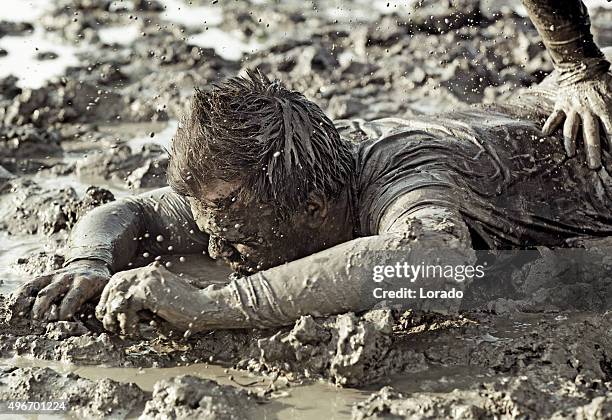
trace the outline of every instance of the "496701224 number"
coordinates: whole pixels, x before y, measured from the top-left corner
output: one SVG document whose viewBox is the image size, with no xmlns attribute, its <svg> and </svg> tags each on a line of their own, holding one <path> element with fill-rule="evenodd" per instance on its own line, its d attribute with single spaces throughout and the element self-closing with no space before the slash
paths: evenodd
<svg viewBox="0 0 612 420">
<path fill-rule="evenodd" d="M 69 409 L 67 401 L 0 401 L 0 413 L 28 413 L 32 414 L 37 413 L 50 413 L 62 411 L 66 411 Z"/>
</svg>

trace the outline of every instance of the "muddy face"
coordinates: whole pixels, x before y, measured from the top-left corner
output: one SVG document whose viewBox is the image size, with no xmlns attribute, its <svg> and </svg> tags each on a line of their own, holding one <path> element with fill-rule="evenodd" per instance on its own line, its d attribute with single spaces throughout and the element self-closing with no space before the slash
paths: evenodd
<svg viewBox="0 0 612 420">
<path fill-rule="evenodd" d="M 325 248 L 325 241 L 319 233 L 321 229 L 313 229 L 313 216 L 306 211 L 298 211 L 284 218 L 278 218 L 272 205 L 259 203 L 253 200 L 247 201 L 238 196 L 239 184 L 233 183 L 219 182 L 198 197 L 189 197 L 190 206 L 194 217 L 199 228 L 210 235 L 209 253 L 212 258 L 220 258 L 226 261 L 234 271 L 246 275 L 294 260 Z"/>
</svg>

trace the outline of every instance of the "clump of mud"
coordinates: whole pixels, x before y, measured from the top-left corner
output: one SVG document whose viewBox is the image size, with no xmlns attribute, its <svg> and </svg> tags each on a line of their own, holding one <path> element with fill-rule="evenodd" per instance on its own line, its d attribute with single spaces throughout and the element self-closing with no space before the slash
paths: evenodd
<svg viewBox="0 0 612 420">
<path fill-rule="evenodd" d="M 373 394 L 364 402 L 353 407 L 352 416 L 355 420 L 374 418 L 411 418 L 428 419 L 453 418 L 468 419 L 497 418 L 543 418 L 608 419 L 612 408 L 612 398 L 602 395 L 591 399 L 578 396 L 559 398 L 563 393 L 550 392 L 552 387 L 559 391 L 566 383 L 543 383 L 539 380 L 525 377 L 510 379 L 504 377 L 498 382 L 486 383 L 478 390 L 457 390 L 447 393 L 416 393 L 406 396 L 390 387 L 385 387 Z"/>
<path fill-rule="evenodd" d="M 31 234 L 43 233 L 49 235 L 65 230 L 71 229 L 81 216 L 96 207 L 114 200 L 114 196 L 110 191 L 97 187 L 89 187 L 83 197 L 79 197 L 74 189 L 69 187 L 55 190 L 44 189 L 34 181 L 20 178 L 9 180 L 0 190 L 0 229 L 13 235 L 26 233 Z"/>
<path fill-rule="evenodd" d="M 609 331 L 612 313 L 559 312 L 545 313 L 514 313 L 510 316 L 478 312 L 449 316 L 426 313 L 405 312 L 400 314 L 384 309 L 376 309 L 360 316 L 349 314 L 321 319 L 302 317 L 293 327 L 275 331 L 216 331 L 184 338 L 158 337 L 141 340 L 124 339 L 102 332 L 96 320 L 86 316 L 81 322 L 59 322 L 48 324 L 0 324 L 0 357 L 17 355 L 82 364 L 105 364 L 109 366 L 175 366 L 211 361 L 295 384 L 324 379 L 341 386 L 363 387 L 369 384 L 399 383 L 401 391 L 382 390 L 355 408 L 354 417 L 359 418 L 389 414 L 399 416 L 433 418 L 452 416 L 475 418 L 498 416 L 583 416 L 587 418 L 603 418 L 610 403 L 608 395 L 612 390 L 612 337 Z M 182 391 L 176 394 L 167 383 L 159 385 L 145 413 L 161 416 L 182 413 L 186 416 L 202 412 L 223 413 L 226 407 L 235 405 L 224 397 L 221 402 L 213 404 L 206 397 L 203 402 L 199 393 L 189 394 L 194 379 L 182 379 L 173 384 Z M 217 389 L 214 384 L 205 382 L 201 389 Z M 215 404 L 220 404 L 219 412 L 214 411 Z"/>
<path fill-rule="evenodd" d="M 126 187 L 136 189 L 162 187 L 166 185 L 166 171 L 168 163 L 168 157 L 166 153 L 159 145 L 148 144 L 143 147 L 139 153 L 133 153 L 129 145 L 121 146 L 97 153 L 92 154 L 76 163 L 76 176 L 89 179 L 96 178 L 117 183 L 124 183 Z"/>
<path fill-rule="evenodd" d="M 187 419 L 202 418 L 214 420 L 229 419 L 244 419 L 249 417 L 249 413 L 256 406 L 258 399 L 245 391 L 226 386 L 222 386 L 211 380 L 202 379 L 187 375 L 176 377 L 170 380 L 163 380 L 155 384 L 151 401 L 147 401 L 144 411 L 139 419 Z"/>
<path fill-rule="evenodd" d="M 401 354 L 394 349 L 393 328 L 395 322 L 389 310 L 373 310 L 360 317 L 350 314 L 316 320 L 310 316 L 302 317 L 291 330 L 278 332 L 270 337 L 259 339 L 257 343 L 258 357 L 242 361 L 236 366 L 259 372 L 279 371 L 290 375 L 291 379 L 308 378 L 325 378 L 339 385 L 352 386 L 378 381 L 391 373 L 421 370 L 424 359 L 420 355 L 409 353 Z"/>
</svg>

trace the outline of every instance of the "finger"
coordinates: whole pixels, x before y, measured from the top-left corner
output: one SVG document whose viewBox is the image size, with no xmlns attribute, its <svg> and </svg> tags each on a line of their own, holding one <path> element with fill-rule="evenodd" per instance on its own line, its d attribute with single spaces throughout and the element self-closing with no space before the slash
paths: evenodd
<svg viewBox="0 0 612 420">
<path fill-rule="evenodd" d="M 10 320 L 14 321 L 19 318 L 28 318 L 30 314 L 30 309 L 33 305 L 35 298 L 33 297 L 25 297 L 14 303 L 8 305 L 9 315 L 6 320 Z"/>
<path fill-rule="evenodd" d="M 24 284 L 19 287 L 12 293 L 12 297 L 18 298 L 21 297 L 32 296 L 38 293 L 38 291 L 47 286 L 51 281 L 54 275 L 45 275 L 36 278 L 29 282 Z"/>
<path fill-rule="evenodd" d="M 578 131 L 580 127 L 580 119 L 579 115 L 575 112 L 571 112 L 567 114 L 563 129 L 564 145 L 565 150 L 568 157 L 573 157 L 576 153 L 576 142 Z"/>
<path fill-rule="evenodd" d="M 117 304 L 113 308 L 114 318 L 116 318 L 119 325 L 120 332 L 124 335 L 134 335 L 138 330 L 139 317 L 137 312 L 143 309 L 140 299 L 131 295 L 129 294 Z"/>
<path fill-rule="evenodd" d="M 103 321 L 103 319 L 106 309 L 106 307 L 111 287 L 112 289 L 112 283 L 108 282 L 110 283 L 107 283 L 102 292 L 98 305 L 97 305 L 95 310 L 96 314 L 96 317 L 101 321 Z"/>
<path fill-rule="evenodd" d="M 607 148 L 608 152 L 612 154 L 612 113 L 610 114 L 599 115 L 599 117 L 603 125 L 605 133 L 606 133 L 607 144 Z"/>
<path fill-rule="evenodd" d="M 106 308 L 109 302 L 108 303 L 109 298 L 112 298 L 117 291 L 121 289 L 124 283 L 123 278 L 113 276 L 110 281 L 108 281 L 102 291 L 98 305 L 96 307 L 96 317 L 101 321 L 103 321 L 104 314 L 106 313 Z"/>
<path fill-rule="evenodd" d="M 560 109 L 555 109 L 552 113 L 548 118 L 545 123 L 542 130 L 543 134 L 547 136 L 552 134 L 559 126 L 562 122 L 565 117 L 565 112 Z"/>
<path fill-rule="evenodd" d="M 37 294 L 40 290 L 49 285 L 54 275 L 45 275 L 37 278 L 21 286 L 12 293 L 8 307 L 12 314 L 22 316 L 29 310 L 32 303 L 34 301 L 33 296 Z"/>
<path fill-rule="evenodd" d="M 58 299 L 61 295 L 66 293 L 69 288 L 70 276 L 64 275 L 58 280 L 53 282 L 39 292 L 32 309 L 32 315 L 34 319 L 43 319 L 51 304 Z"/>
<path fill-rule="evenodd" d="M 138 327 L 140 319 L 138 315 L 138 311 L 134 305 L 128 305 L 123 311 L 117 314 L 117 318 L 119 325 L 120 330 L 123 335 L 133 336 L 134 335 L 139 335 L 139 329 Z"/>
<path fill-rule="evenodd" d="M 583 127 L 583 136 L 585 143 L 588 165 L 590 169 L 598 169 L 601 165 L 601 150 L 599 128 L 599 124 L 594 115 L 589 112 L 587 112 L 582 115 Z"/>
<path fill-rule="evenodd" d="M 104 284 L 101 278 L 95 278 L 91 277 L 87 278 L 81 277 L 77 277 L 75 280 L 73 285 L 63 299 L 59 312 L 59 320 L 67 320 L 73 317 L 76 311 L 80 309 L 84 303 L 96 295 L 100 290 L 100 285 Z"/>
<path fill-rule="evenodd" d="M 118 328 L 117 314 L 122 312 L 124 307 L 126 307 L 127 301 L 123 292 L 119 292 L 113 291 L 109 296 L 108 300 L 105 306 L 104 313 L 102 320 L 104 326 L 107 330 L 111 331 L 116 332 Z"/>
<path fill-rule="evenodd" d="M 605 148 L 612 154 L 612 107 L 603 99 L 608 97 L 608 92 L 600 90 L 600 95 L 593 95 L 589 96 L 589 103 L 593 112 L 600 120 L 602 124 L 604 133 L 605 133 L 604 138 L 601 139 L 602 143 L 606 143 Z"/>
<path fill-rule="evenodd" d="M 117 328 L 117 323 L 110 313 L 107 312 L 103 317 L 102 322 L 105 329 L 111 332 L 115 332 Z"/>
</svg>

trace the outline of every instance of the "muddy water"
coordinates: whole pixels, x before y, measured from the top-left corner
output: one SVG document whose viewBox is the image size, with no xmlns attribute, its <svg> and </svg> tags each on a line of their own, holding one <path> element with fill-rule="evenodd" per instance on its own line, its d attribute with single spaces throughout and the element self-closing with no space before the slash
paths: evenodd
<svg viewBox="0 0 612 420">
<path fill-rule="evenodd" d="M 24 281 L 24 271 L 19 268 L 17 263 L 20 258 L 51 249 L 47 235 L 10 235 L 5 232 L 0 232 L 0 293 L 8 294 Z M 101 132 L 118 135 L 117 144 L 127 144 L 135 151 L 139 150 L 146 144 L 157 144 L 169 150 L 171 138 L 179 124 L 175 120 L 167 123 L 123 124 L 99 128 Z M 31 180 L 46 190 L 57 190 L 68 188 L 74 189 L 78 197 L 82 197 L 90 186 L 94 185 L 110 190 L 116 198 L 128 196 L 135 193 L 123 184 L 99 178 L 92 178 L 78 176 L 74 171 L 66 175 L 55 175 L 51 176 L 47 173 L 38 173 L 22 176 Z M 61 164 L 66 165 L 75 164 L 86 156 L 89 151 L 95 150 L 101 146 L 85 141 L 80 141 L 76 144 L 66 147 L 65 153 L 59 158 L 46 158 L 46 164 Z M 152 138 L 150 133 L 157 133 Z M 148 189 L 142 189 L 138 192 L 143 192 Z"/>
<path fill-rule="evenodd" d="M 286 388 L 277 392 L 277 397 L 257 407 L 251 418 L 264 420 L 273 419 L 318 420 L 322 418 L 333 420 L 351 419 L 351 406 L 364 400 L 383 385 L 389 385 L 402 392 L 448 392 L 494 376 L 490 373 L 472 368 L 458 367 L 452 368 L 446 367 L 437 369 L 429 369 L 418 374 L 390 377 L 386 383 L 360 390 L 343 388 L 339 388 L 323 382 Z M 48 367 L 62 373 L 74 373 L 84 378 L 92 380 L 110 379 L 125 383 L 134 383 L 144 390 L 151 392 L 156 382 L 182 375 L 190 375 L 213 380 L 223 385 L 228 385 L 244 389 L 265 388 L 271 383 L 269 379 L 240 371 L 210 364 L 198 364 L 169 368 L 111 368 L 100 366 L 77 366 L 69 364 L 19 357 L 8 359 L 0 359 L 0 366 L 31 367 Z M 34 416 L 23 416 L 22 418 L 37 418 Z"/>
<path fill-rule="evenodd" d="M 0 232 L 0 280 L 0 294 L 6 294 L 15 289 L 23 280 L 23 273 L 15 267 L 17 260 L 26 255 L 42 250 L 46 238 L 39 236 L 11 236 L 4 232 Z"/>
<path fill-rule="evenodd" d="M 78 366 L 62 363 L 17 357 L 10 359 L 0 359 L 0 366 L 33 367 L 48 367 L 62 373 L 74 373 L 84 378 L 92 380 L 110 379 L 120 382 L 131 382 L 136 384 L 145 391 L 152 391 L 156 382 L 181 375 L 191 375 L 206 379 L 211 379 L 221 384 L 247 389 L 254 387 L 266 387 L 271 382 L 266 378 L 248 375 L 243 372 L 215 365 L 205 364 L 199 364 L 182 367 L 138 369 L 134 368 L 115 368 L 84 366 Z M 285 395 L 259 406 L 252 419 L 261 419 L 290 418 L 298 420 L 311 420 L 325 418 L 337 420 L 350 419 L 351 405 L 365 399 L 370 392 L 339 388 L 323 383 L 318 383 L 310 385 L 288 388 L 279 395 Z M 23 416 L 22 418 L 36 418 L 36 416 Z M 0 419 L 5 418 L 0 414 Z"/>
</svg>

